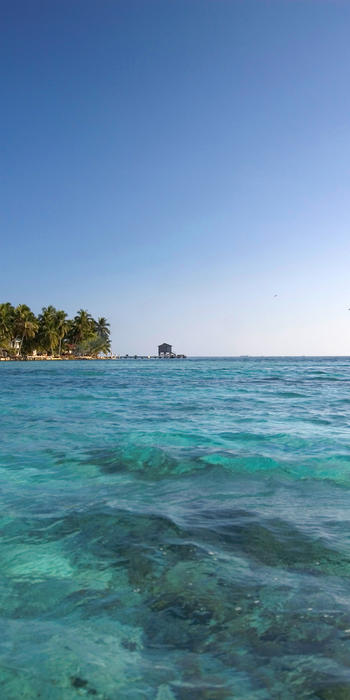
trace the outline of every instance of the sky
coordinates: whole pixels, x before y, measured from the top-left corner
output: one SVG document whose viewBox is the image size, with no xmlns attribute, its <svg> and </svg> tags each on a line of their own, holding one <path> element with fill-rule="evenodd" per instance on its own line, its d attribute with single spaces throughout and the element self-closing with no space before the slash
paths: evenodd
<svg viewBox="0 0 350 700">
<path fill-rule="evenodd" d="M 28 304 L 35 313 L 50 303 L 72 315 L 81 307 L 110 320 L 114 353 L 153 354 L 161 341 L 172 343 L 175 351 L 189 355 L 350 355 L 350 2 L 343 0 L 41 0 L 2 0 L 0 7 L 1 34 L 0 57 L 2 107 L 1 112 L 0 301 Z"/>
</svg>

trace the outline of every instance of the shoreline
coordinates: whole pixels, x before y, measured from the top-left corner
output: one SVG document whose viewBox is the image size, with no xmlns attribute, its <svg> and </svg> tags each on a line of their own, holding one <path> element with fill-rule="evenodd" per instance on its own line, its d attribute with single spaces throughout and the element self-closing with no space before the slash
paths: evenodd
<svg viewBox="0 0 350 700">
<path fill-rule="evenodd" d="M 19 357 L 0 357 L 0 362 L 26 362 L 51 361 L 49 362 L 58 361 L 102 361 L 135 360 L 163 360 L 186 359 L 186 356 L 172 357 L 144 356 L 135 355 L 131 356 L 124 356 L 98 357 L 86 356 L 76 357 L 78 356 L 70 357 L 33 356 Z"/>
</svg>

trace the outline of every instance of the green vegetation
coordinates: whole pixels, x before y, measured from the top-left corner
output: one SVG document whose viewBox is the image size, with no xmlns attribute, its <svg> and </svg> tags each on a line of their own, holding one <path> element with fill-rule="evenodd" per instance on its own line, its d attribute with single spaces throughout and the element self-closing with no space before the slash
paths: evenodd
<svg viewBox="0 0 350 700">
<path fill-rule="evenodd" d="M 37 354 L 45 354 L 53 356 L 69 355 L 78 356 L 96 356 L 110 352 L 110 327 L 105 317 L 101 317 L 96 320 L 86 310 L 80 309 L 73 319 L 68 319 L 66 312 L 51 306 L 43 307 L 41 312 L 37 317 L 26 304 L 21 304 L 15 307 L 10 303 L 0 303 L 0 354 L 9 356 Z"/>
</svg>

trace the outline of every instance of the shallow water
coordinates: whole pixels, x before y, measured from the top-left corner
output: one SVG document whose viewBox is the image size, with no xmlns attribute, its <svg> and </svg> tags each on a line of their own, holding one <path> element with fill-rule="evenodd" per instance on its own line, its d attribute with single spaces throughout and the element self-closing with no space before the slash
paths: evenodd
<svg viewBox="0 0 350 700">
<path fill-rule="evenodd" d="M 350 359 L 248 359 L 42 363 L 0 363 L 1 591 L 0 677 L 2 698 L 70 700 L 81 696 L 109 700 L 205 700 L 291 698 L 350 699 Z"/>
</svg>

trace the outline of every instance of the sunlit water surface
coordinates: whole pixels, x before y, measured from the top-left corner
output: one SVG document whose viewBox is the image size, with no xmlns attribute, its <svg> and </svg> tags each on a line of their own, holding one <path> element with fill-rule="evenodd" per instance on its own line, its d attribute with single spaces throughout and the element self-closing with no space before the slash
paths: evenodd
<svg viewBox="0 0 350 700">
<path fill-rule="evenodd" d="M 83 697 L 110 700 L 267 700 L 271 698 L 313 698 L 343 700 L 350 697 L 350 359 L 254 359 L 218 360 L 0 363 L 1 567 L 1 632 L 0 636 L 1 698 L 30 700 L 37 697 L 63 700 Z"/>
</svg>

